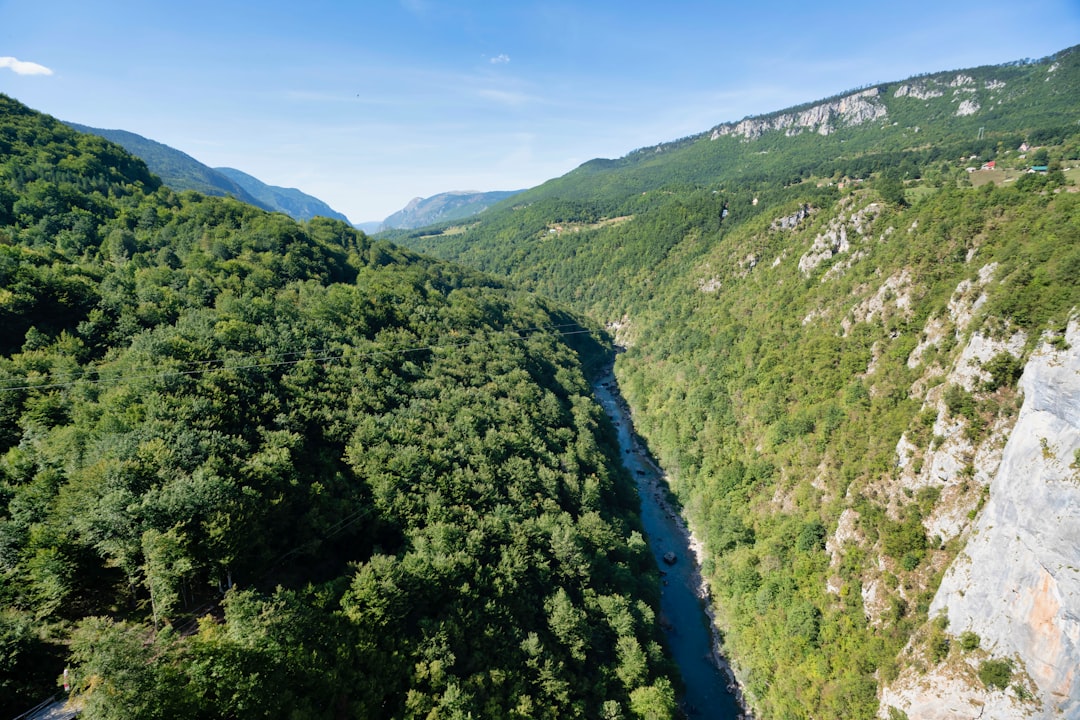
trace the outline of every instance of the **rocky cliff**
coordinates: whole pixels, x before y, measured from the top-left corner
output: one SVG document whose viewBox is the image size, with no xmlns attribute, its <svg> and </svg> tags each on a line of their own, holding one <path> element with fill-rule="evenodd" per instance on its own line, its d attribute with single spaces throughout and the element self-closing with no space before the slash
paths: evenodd
<svg viewBox="0 0 1080 720">
<path fill-rule="evenodd" d="M 736 123 L 723 124 L 714 129 L 711 136 L 713 140 L 726 135 L 739 135 L 750 141 L 768 132 L 779 130 L 790 136 L 809 131 L 827 135 L 834 131 L 838 125 L 858 125 L 887 116 L 887 109 L 880 101 L 880 89 L 875 87 L 858 92 L 796 112 L 786 112 L 758 118 L 748 118 Z"/>
<path fill-rule="evenodd" d="M 962 650 L 950 652 L 949 660 L 920 675 L 917 668 L 906 672 L 882 694 L 882 717 L 890 706 L 903 710 L 912 718 L 1072 718 L 1080 714 L 1080 559 L 1080 327 L 1074 321 L 1062 341 L 1043 344 L 1027 363 L 1019 385 L 1025 399 L 996 473 L 989 484 L 989 497 L 976 521 L 963 551 L 947 571 L 929 610 Z M 1002 682 L 987 684 L 987 663 L 1011 663 L 1012 675 Z"/>
</svg>

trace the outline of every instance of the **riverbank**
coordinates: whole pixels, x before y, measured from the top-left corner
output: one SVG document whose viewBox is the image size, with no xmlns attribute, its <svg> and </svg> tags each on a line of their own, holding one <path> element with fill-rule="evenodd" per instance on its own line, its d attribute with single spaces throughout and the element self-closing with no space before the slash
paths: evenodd
<svg viewBox="0 0 1080 720">
<path fill-rule="evenodd" d="M 751 720 L 744 705 L 742 692 L 732 668 L 720 651 L 720 639 L 712 609 L 710 590 L 701 572 L 704 549 L 670 501 L 665 473 L 653 459 L 633 428 L 631 411 L 619 392 L 616 380 L 610 368 L 594 384 L 594 393 L 616 427 L 624 464 L 636 481 L 642 504 L 641 512 L 642 522 L 663 580 L 661 591 L 661 618 L 669 648 L 687 687 L 681 706 L 688 716 L 724 720 Z"/>
</svg>

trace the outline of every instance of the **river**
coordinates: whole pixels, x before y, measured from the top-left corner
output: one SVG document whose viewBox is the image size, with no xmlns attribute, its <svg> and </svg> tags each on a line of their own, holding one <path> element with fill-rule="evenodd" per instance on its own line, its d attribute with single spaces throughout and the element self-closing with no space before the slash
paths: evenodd
<svg viewBox="0 0 1080 720">
<path fill-rule="evenodd" d="M 681 698 L 681 707 L 691 719 L 737 720 L 743 711 L 733 692 L 733 679 L 719 653 L 717 636 L 707 609 L 707 591 L 691 547 L 691 538 L 682 519 L 665 500 L 666 490 L 662 472 L 637 440 L 628 408 L 621 397 L 613 374 L 608 372 L 594 386 L 597 398 L 616 426 L 623 463 L 635 479 L 642 502 L 641 519 L 657 564 L 662 573 L 661 602 L 661 620 L 670 653 L 678 666 L 685 684 L 685 696 Z M 673 553 L 674 563 L 667 563 L 664 556 Z"/>
</svg>

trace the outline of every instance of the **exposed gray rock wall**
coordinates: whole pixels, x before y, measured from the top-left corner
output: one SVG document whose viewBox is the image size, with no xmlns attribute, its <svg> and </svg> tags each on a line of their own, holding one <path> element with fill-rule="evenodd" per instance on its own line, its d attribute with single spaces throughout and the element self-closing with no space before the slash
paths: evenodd
<svg viewBox="0 0 1080 720">
<path fill-rule="evenodd" d="M 810 248 L 799 260 L 799 269 L 804 275 L 808 275 L 823 262 L 838 254 L 847 253 L 851 248 L 849 237 L 849 230 L 853 232 L 852 238 L 865 235 L 867 229 L 883 208 L 879 203 L 873 202 L 862 208 L 851 212 L 850 216 L 842 212 L 830 221 L 827 227 L 817 235 Z"/>
<path fill-rule="evenodd" d="M 810 131 L 825 135 L 832 133 L 838 125 L 854 126 L 885 117 L 888 111 L 880 99 L 880 89 L 875 87 L 797 112 L 785 113 L 758 118 L 748 118 L 736 123 L 721 125 L 714 129 L 711 136 L 713 140 L 725 135 L 739 135 L 751 141 L 770 131 L 783 131 L 790 136 L 799 134 L 804 131 Z"/>
<path fill-rule="evenodd" d="M 1036 702 L 1017 702 L 1012 690 L 989 690 L 974 682 L 961 689 L 955 686 L 958 679 L 937 671 L 886 690 L 883 703 L 905 708 L 910 717 L 937 717 L 933 708 L 957 701 L 970 709 L 983 708 L 997 718 L 1080 718 L 1080 466 L 1080 326 L 1073 322 L 1066 335 L 1068 350 L 1057 350 L 1045 344 L 1030 358 L 1021 380 L 1024 402 L 1002 457 L 1000 468 L 991 482 L 989 496 L 966 547 L 947 572 L 931 605 L 930 615 L 947 614 L 949 632 L 957 636 L 970 629 L 981 637 L 981 649 L 991 657 L 1013 659 L 1019 682 L 1032 681 Z"/>
</svg>

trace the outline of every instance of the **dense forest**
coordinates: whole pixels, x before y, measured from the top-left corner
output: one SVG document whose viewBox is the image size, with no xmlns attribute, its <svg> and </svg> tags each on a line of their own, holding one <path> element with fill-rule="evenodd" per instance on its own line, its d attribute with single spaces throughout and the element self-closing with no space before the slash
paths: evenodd
<svg viewBox="0 0 1080 720">
<path fill-rule="evenodd" d="M 926 528 L 947 509 L 944 495 L 972 519 L 987 498 L 978 448 L 995 444 L 1020 405 L 1015 385 L 1025 358 L 1042 337 L 1062 344 L 1065 325 L 1080 305 L 1080 215 L 1074 167 L 1079 162 L 1080 52 L 1074 49 L 1040 61 L 944 73 L 871 88 L 875 120 L 850 123 L 834 111 L 831 129 L 771 128 L 811 106 L 746 120 L 747 134 L 714 132 L 634 152 L 617 160 L 597 160 L 491 209 L 473 221 L 393 234 L 395 241 L 511 279 L 609 325 L 627 349 L 615 369 L 639 430 L 664 466 L 691 526 L 704 544 L 719 626 L 753 707 L 767 718 L 871 718 L 879 712 L 879 689 L 911 665 L 924 670 L 967 648 L 927 614 L 944 569 L 963 547 L 963 536 L 943 537 Z M 946 408 L 942 421 L 960 423 L 969 449 L 957 474 L 903 483 L 946 438 L 935 434 L 940 396 Z M 949 370 L 975 335 L 1015 348 L 980 363 L 974 388 L 948 383 Z M 897 460 L 901 440 L 916 449 L 909 469 Z M 975 98 L 988 109 L 982 113 L 960 109 Z M 843 517 L 849 542 L 836 540 Z"/>
<path fill-rule="evenodd" d="M 662 651 L 656 573 L 636 516 L 638 496 L 620 464 L 613 430 L 591 396 L 588 375 L 611 362 L 619 345 L 615 372 L 645 443 L 666 469 L 671 490 L 703 547 L 718 628 L 753 710 L 763 719 L 905 717 L 900 709 L 879 707 L 882 689 L 901 675 L 972 657 L 982 683 L 1029 703 L 1034 689 L 1021 666 L 929 616 L 931 598 L 988 496 L 986 458 L 999 448 L 1022 402 L 1016 382 L 1036 344 L 1065 345 L 1064 328 L 1080 307 L 1079 50 L 1036 61 L 942 73 L 874 86 L 586 165 L 469 218 L 373 238 L 325 217 L 299 223 L 236 201 L 171 190 L 124 150 L 0 97 L 0 704 L 27 707 L 54 690 L 65 667 L 86 717 L 675 717 L 678 677 Z M 931 474 L 935 451 L 955 447 L 957 467 Z M 969 360 L 974 341 L 993 354 Z"/>
<path fill-rule="evenodd" d="M 65 667 L 86 718 L 259 717 L 673 717 L 676 681 L 659 643 L 656 570 L 638 526 L 636 491 L 620 465 L 612 428 L 592 398 L 585 371 L 610 361 L 611 347 L 596 325 L 489 277 L 374 241 L 339 221 L 317 218 L 302 224 L 233 200 L 171 191 L 122 149 L 0 96 L 0 667 L 0 706 L 25 709 L 56 690 Z"/>
</svg>

